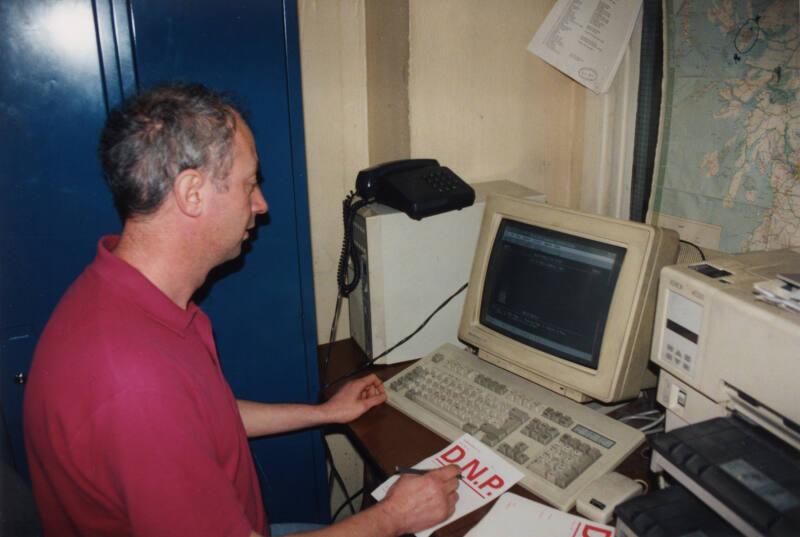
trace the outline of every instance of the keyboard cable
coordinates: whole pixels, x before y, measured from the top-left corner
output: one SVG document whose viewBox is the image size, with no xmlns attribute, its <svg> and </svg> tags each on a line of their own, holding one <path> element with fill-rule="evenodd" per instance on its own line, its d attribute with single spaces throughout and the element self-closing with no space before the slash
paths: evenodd
<svg viewBox="0 0 800 537">
<path fill-rule="evenodd" d="M 392 346 L 373 358 L 368 360 L 363 364 L 355 369 L 339 377 L 323 386 L 322 392 L 333 386 L 367 369 L 377 361 L 408 341 L 423 329 L 433 317 L 451 301 L 468 287 L 468 283 L 465 283 L 449 296 L 411 333 Z"/>
</svg>

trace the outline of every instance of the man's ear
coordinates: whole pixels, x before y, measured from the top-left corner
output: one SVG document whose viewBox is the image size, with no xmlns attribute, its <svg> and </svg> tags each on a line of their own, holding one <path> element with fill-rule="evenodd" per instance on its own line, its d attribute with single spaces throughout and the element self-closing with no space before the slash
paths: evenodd
<svg viewBox="0 0 800 537">
<path fill-rule="evenodd" d="M 173 192 L 177 205 L 181 212 L 191 217 L 197 217 L 202 213 L 205 193 L 203 189 L 207 180 L 201 171 L 194 169 L 186 169 L 178 174 L 173 185 Z"/>
</svg>

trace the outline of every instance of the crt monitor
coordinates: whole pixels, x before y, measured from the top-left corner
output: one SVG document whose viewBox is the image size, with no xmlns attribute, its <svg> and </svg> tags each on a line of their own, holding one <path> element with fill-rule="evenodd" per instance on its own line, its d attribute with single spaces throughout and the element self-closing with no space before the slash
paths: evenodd
<svg viewBox="0 0 800 537">
<path fill-rule="evenodd" d="M 662 267 L 676 262 L 679 236 L 673 231 L 638 223 L 582 213 L 550 205 L 493 195 L 487 200 L 459 330 L 460 339 L 477 348 L 480 357 L 581 403 L 593 399 L 604 402 L 613 402 L 635 397 L 641 388 L 655 384 L 655 377 L 647 370 L 659 273 Z"/>
</svg>

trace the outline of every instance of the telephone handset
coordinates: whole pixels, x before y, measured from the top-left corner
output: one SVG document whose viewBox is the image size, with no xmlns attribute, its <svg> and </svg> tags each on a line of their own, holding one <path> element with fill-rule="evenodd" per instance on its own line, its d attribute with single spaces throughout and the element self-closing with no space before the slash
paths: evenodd
<svg viewBox="0 0 800 537">
<path fill-rule="evenodd" d="M 375 201 L 406 213 L 410 217 L 418 220 L 425 217 L 470 206 L 474 203 L 475 195 L 474 189 L 460 178 L 451 169 L 441 166 L 435 159 L 411 159 L 384 163 L 361 171 L 356 178 L 356 191 L 361 198 L 368 202 Z"/>
</svg>

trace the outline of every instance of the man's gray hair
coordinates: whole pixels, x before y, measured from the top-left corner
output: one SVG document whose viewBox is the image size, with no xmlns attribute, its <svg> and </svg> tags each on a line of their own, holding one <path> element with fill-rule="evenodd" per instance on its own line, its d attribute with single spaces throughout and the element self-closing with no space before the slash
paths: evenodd
<svg viewBox="0 0 800 537">
<path fill-rule="evenodd" d="M 111 191 L 116 208 L 124 221 L 132 216 L 152 214 L 161 205 L 179 173 L 187 169 L 197 169 L 209 175 L 217 188 L 223 191 L 226 187 L 225 180 L 231 168 L 233 159 L 232 151 L 235 128 L 235 108 L 226 97 L 199 84 L 162 86 L 151 89 L 135 97 L 110 113 L 100 138 L 99 154 L 107 183 Z"/>
</svg>

